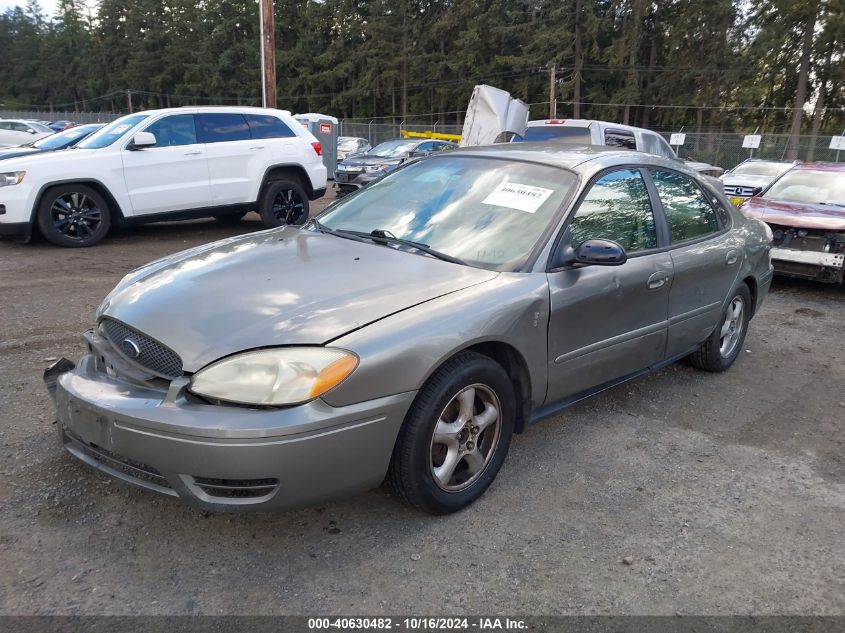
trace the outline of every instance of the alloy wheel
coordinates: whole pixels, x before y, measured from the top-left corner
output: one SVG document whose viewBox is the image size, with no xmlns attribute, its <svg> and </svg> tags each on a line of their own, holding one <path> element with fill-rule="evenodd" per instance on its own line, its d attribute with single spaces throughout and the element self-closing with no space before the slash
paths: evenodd
<svg viewBox="0 0 845 633">
<path fill-rule="evenodd" d="M 55 199 L 50 210 L 50 217 L 56 230 L 67 237 L 76 240 L 84 240 L 94 235 L 102 223 L 103 212 L 92 198 L 83 193 L 71 192 L 62 195 Z"/>
<path fill-rule="evenodd" d="M 463 389 L 450 400 L 439 417 L 432 436 L 430 469 L 435 482 L 441 489 L 450 492 L 462 490 L 473 484 L 482 474 L 495 452 L 501 433 L 502 420 L 499 399 L 493 390 L 483 384 L 473 384 Z"/>
<path fill-rule="evenodd" d="M 734 352 L 741 339 L 744 326 L 744 315 L 745 307 L 743 297 L 737 296 L 732 299 L 727 308 L 720 333 L 720 353 L 723 358 L 729 358 Z"/>
<path fill-rule="evenodd" d="M 272 208 L 273 215 L 279 220 L 286 224 L 302 224 L 305 220 L 305 203 L 293 189 L 284 189 L 279 191 L 273 199 Z"/>
</svg>

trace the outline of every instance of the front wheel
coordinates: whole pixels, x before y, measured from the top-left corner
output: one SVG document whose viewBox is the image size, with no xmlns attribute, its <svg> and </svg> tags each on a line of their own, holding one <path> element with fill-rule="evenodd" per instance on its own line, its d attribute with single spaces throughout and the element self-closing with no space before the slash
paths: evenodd
<svg viewBox="0 0 845 633">
<path fill-rule="evenodd" d="M 84 185 L 69 184 L 52 188 L 45 193 L 39 205 L 37 213 L 37 221 L 39 228 L 46 239 L 56 245 L 66 247 L 85 247 L 95 245 L 105 237 L 110 227 L 110 212 L 107 202 L 96 190 Z"/>
<path fill-rule="evenodd" d="M 452 359 L 436 372 L 420 391 L 407 415 L 396 442 L 386 481 L 389 490 L 410 504 L 431 514 L 447 514 L 464 508 L 483 494 L 495 478 L 506 456 L 513 432 L 515 412 L 513 386 L 504 369 L 490 358 L 473 352 L 463 352 Z"/>
<path fill-rule="evenodd" d="M 743 347 L 751 316 L 751 295 L 747 286 L 743 283 L 734 292 L 728 303 L 718 326 L 700 348 L 689 357 L 695 368 L 713 372 L 722 372 L 729 368 L 739 355 Z"/>
<path fill-rule="evenodd" d="M 284 225 L 303 225 L 308 218 L 309 212 L 308 196 L 299 183 L 292 180 L 271 181 L 266 188 L 260 202 L 259 213 L 265 226 L 273 228 Z"/>
</svg>

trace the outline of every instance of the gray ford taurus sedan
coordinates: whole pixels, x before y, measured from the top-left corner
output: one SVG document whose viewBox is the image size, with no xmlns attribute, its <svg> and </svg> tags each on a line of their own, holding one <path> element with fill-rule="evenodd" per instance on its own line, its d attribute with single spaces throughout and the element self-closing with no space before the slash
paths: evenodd
<svg viewBox="0 0 845 633">
<path fill-rule="evenodd" d="M 413 162 L 336 204 L 301 228 L 287 227 L 223 240 L 160 259 L 129 274 L 106 298 L 96 313 L 97 327 L 85 333 L 89 351 L 76 366 L 63 359 L 44 375 L 55 398 L 61 441 L 69 454 L 118 479 L 213 510 L 264 510 L 296 507 L 372 488 L 385 481 L 395 494 L 417 507 L 437 515 L 458 510 L 478 498 L 492 482 L 505 458 L 513 434 L 591 394 L 688 356 L 696 368 L 725 371 L 741 352 L 749 323 L 771 283 L 770 233 L 764 223 L 743 217 L 715 188 L 679 162 L 614 149 L 512 144 L 455 151 Z"/>
</svg>

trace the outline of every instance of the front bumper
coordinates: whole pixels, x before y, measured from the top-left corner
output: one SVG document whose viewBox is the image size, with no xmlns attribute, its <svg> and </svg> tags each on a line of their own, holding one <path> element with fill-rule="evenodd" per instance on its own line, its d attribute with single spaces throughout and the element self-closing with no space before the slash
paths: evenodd
<svg viewBox="0 0 845 633">
<path fill-rule="evenodd" d="M 13 186 L 0 187 L 0 236 L 22 238 L 28 238 L 31 231 L 31 215 L 32 205 L 30 188 L 24 183 Z"/>
<path fill-rule="evenodd" d="M 350 173 L 339 172 L 335 171 L 335 182 L 334 186 L 336 193 L 339 197 L 358 190 L 385 175 L 385 171 L 376 172 Z"/>
<path fill-rule="evenodd" d="M 213 405 L 195 401 L 184 392 L 187 381 L 174 381 L 167 392 L 132 384 L 110 377 L 98 369 L 93 355 L 87 355 L 69 372 L 44 377 L 49 387 L 53 384 L 60 440 L 65 450 L 93 468 L 137 487 L 175 497 L 193 505 L 212 511 L 255 510 L 277 510 L 301 507 L 376 487 L 384 478 L 400 426 L 415 394 L 408 392 L 335 409 L 320 399 L 289 409 L 256 409 Z"/>
</svg>

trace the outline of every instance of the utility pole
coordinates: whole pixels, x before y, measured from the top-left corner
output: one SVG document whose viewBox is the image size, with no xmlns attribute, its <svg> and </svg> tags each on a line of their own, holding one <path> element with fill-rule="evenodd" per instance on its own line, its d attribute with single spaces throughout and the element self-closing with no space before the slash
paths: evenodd
<svg viewBox="0 0 845 633">
<path fill-rule="evenodd" d="M 128 113 L 131 114 L 133 113 L 133 107 L 131 95 L 132 90 L 126 90 L 127 101 L 128 109 Z"/>
<path fill-rule="evenodd" d="M 553 62 L 549 62 L 549 119 L 556 119 L 556 87 L 557 83 L 556 78 L 556 66 Z"/>
<path fill-rule="evenodd" d="M 277 108 L 276 88 L 275 43 L 274 12 L 273 0 L 259 0 L 259 7 L 260 29 L 261 35 L 260 44 L 262 72 L 262 107 Z"/>
</svg>

